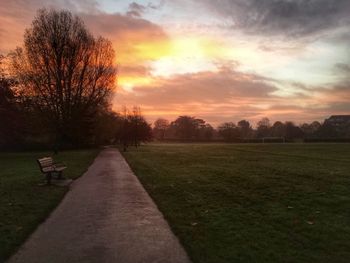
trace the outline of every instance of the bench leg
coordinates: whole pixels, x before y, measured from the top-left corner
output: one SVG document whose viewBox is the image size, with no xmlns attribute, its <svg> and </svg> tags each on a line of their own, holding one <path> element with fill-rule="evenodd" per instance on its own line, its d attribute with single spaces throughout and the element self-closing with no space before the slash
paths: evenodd
<svg viewBox="0 0 350 263">
<path fill-rule="evenodd" d="M 52 178 L 51 173 L 46 173 L 47 186 L 48 185 L 52 184 L 51 183 L 51 176 Z"/>
</svg>

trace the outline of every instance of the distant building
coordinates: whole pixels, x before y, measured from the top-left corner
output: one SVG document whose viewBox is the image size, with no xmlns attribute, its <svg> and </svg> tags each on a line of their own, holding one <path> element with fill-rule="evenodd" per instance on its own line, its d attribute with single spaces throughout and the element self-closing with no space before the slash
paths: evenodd
<svg viewBox="0 0 350 263">
<path fill-rule="evenodd" d="M 334 127 L 342 127 L 350 125 L 350 115 L 334 115 L 329 118 L 325 120 L 324 124 L 333 126 Z"/>
</svg>

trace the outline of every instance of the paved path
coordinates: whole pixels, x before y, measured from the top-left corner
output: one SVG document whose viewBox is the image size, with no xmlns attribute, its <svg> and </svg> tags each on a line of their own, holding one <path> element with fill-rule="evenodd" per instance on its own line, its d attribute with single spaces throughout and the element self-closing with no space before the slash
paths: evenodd
<svg viewBox="0 0 350 263">
<path fill-rule="evenodd" d="M 110 148 L 102 151 L 84 175 L 73 183 L 70 190 L 58 207 L 42 225 L 35 231 L 18 252 L 9 261 L 10 263 L 17 262 L 35 263 L 82 262 L 151 263 L 155 262 L 174 263 L 190 263 L 189 259 L 177 239 L 173 234 L 164 218 L 137 179 L 120 153 L 115 149 Z"/>
</svg>

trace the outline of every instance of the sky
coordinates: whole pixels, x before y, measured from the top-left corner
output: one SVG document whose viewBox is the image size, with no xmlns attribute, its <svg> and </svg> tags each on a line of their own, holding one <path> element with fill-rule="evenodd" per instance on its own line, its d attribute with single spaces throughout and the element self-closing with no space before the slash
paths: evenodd
<svg viewBox="0 0 350 263">
<path fill-rule="evenodd" d="M 163 0 L 152 1 L 104 0 L 14 0 L 8 1 L 0 0 L 0 53 L 4 54 L 23 44 L 23 33 L 30 25 L 39 8 L 66 9 L 80 16 L 90 31 L 96 36 L 102 36 L 111 40 L 116 52 L 116 65 L 118 69 L 118 79 L 111 107 L 117 111 L 124 107 L 140 106 L 143 113 L 150 122 L 160 117 L 173 120 L 180 115 L 188 115 L 201 118 L 214 125 L 224 122 L 246 119 L 254 123 L 266 116 L 272 121 L 293 121 L 298 124 L 315 120 L 322 121 L 331 115 L 340 114 L 350 114 L 350 0 Z"/>
</svg>

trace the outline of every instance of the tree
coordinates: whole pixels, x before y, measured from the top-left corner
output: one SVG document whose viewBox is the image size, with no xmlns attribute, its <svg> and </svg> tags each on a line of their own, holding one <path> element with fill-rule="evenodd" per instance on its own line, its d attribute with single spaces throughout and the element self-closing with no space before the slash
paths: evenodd
<svg viewBox="0 0 350 263">
<path fill-rule="evenodd" d="M 164 140 L 166 132 L 170 125 L 168 120 L 161 118 L 160 118 L 155 121 L 153 131 L 154 137 L 155 137 L 159 140 Z"/>
<path fill-rule="evenodd" d="M 313 121 L 312 123 L 308 124 L 309 123 L 305 123 L 301 125 L 300 124 L 300 128 L 304 134 L 305 137 L 308 138 L 313 138 L 317 137 L 319 131 L 321 127 L 321 124 L 317 121 Z"/>
<path fill-rule="evenodd" d="M 152 137 L 152 131 L 151 126 L 147 123 L 145 119 L 142 115 L 141 113 L 141 109 L 138 107 L 134 107 L 131 115 L 129 113 L 128 120 L 130 128 L 129 129 L 132 140 L 133 143 L 135 147 L 139 146 L 141 142 L 145 142 L 150 140 Z"/>
<path fill-rule="evenodd" d="M 102 110 L 97 114 L 96 119 L 96 125 L 94 125 L 94 131 L 93 129 L 94 137 L 94 144 L 97 145 L 103 145 L 115 143 L 121 131 L 122 125 L 122 118 L 118 113 L 114 112 L 107 108 L 108 109 Z"/>
<path fill-rule="evenodd" d="M 271 130 L 271 135 L 274 137 L 285 137 L 286 135 L 286 128 L 284 124 L 280 121 L 277 121 L 272 125 Z"/>
<path fill-rule="evenodd" d="M 194 117 L 188 116 L 179 116 L 175 121 L 171 123 L 172 128 L 175 130 L 175 134 L 179 139 L 184 140 L 190 140 L 195 138 L 198 128 L 199 122 L 197 118 L 197 121 Z"/>
<path fill-rule="evenodd" d="M 269 119 L 265 117 L 266 118 L 262 118 L 257 124 L 257 137 L 260 138 L 266 137 L 270 135 L 270 127 L 271 127 Z"/>
<path fill-rule="evenodd" d="M 134 145 L 135 147 L 139 146 L 141 142 L 146 142 L 152 140 L 152 129 L 143 116 L 142 116 L 140 108 L 134 107 L 131 114 L 125 107 L 123 113 L 122 126 L 121 133 L 119 139 L 122 144 L 125 152 L 130 145 Z"/>
<path fill-rule="evenodd" d="M 112 90 L 115 84 L 116 72 L 114 65 L 114 52 L 111 42 L 101 37 L 96 38 L 91 35 L 80 18 L 67 11 L 60 11 L 40 9 L 32 23 L 31 27 L 25 31 L 23 48 L 17 48 L 11 55 L 11 68 L 19 83 L 19 87 L 24 96 L 28 97 L 52 131 L 57 140 L 66 140 L 73 143 L 87 143 L 94 123 L 94 118 L 101 107 L 105 107 Z"/>
<path fill-rule="evenodd" d="M 320 122 L 316 121 L 313 121 L 310 125 L 311 133 L 315 133 L 316 132 L 320 129 L 321 125 Z"/>
<path fill-rule="evenodd" d="M 206 123 L 205 124 L 200 126 L 199 128 L 198 135 L 198 139 L 201 140 L 208 141 L 212 140 L 212 139 L 214 135 L 214 129 L 210 124 Z"/>
<path fill-rule="evenodd" d="M 288 121 L 286 122 L 285 123 L 285 137 L 290 140 L 302 138 L 304 135 L 304 134 L 301 129 L 292 122 Z"/>
<path fill-rule="evenodd" d="M 251 135 L 252 129 L 251 125 L 250 125 L 249 121 L 245 120 L 242 120 L 238 122 L 237 125 L 239 129 L 240 133 L 240 137 L 243 138 L 247 138 Z"/>
<path fill-rule="evenodd" d="M 227 122 L 222 124 L 218 127 L 218 129 L 219 135 L 223 137 L 225 141 L 230 142 L 232 142 L 236 140 L 240 137 L 240 133 L 239 129 L 234 122 Z"/>
<path fill-rule="evenodd" d="M 24 115 L 21 110 L 17 97 L 14 90 L 15 85 L 15 81 L 8 76 L 5 72 L 4 63 L 5 57 L 0 54 L 0 148 L 10 148 L 17 147 L 21 144 L 24 139 L 24 132 L 25 120 Z"/>
</svg>

